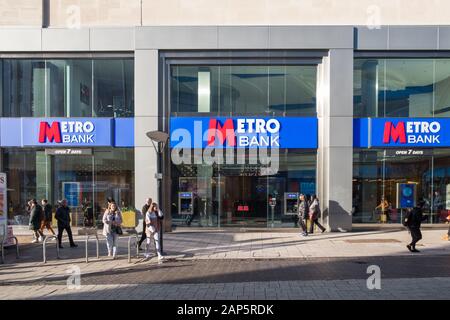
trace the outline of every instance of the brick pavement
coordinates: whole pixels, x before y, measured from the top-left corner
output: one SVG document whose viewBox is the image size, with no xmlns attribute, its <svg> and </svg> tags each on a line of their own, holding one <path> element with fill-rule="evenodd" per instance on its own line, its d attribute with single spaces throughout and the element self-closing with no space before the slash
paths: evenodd
<svg viewBox="0 0 450 320">
<path fill-rule="evenodd" d="M 42 263 L 41 246 L 25 244 L 21 247 L 22 255 L 17 262 L 11 252 L 7 252 L 7 265 L 0 265 L 0 299 L 27 298 L 39 299 L 44 297 L 57 299 L 90 297 L 97 298 L 132 298 L 136 297 L 155 298 L 155 293 L 160 293 L 159 298 L 208 299 L 230 298 L 255 299 L 303 299 L 310 295 L 315 298 L 332 298 L 349 299 L 353 297 L 368 298 L 392 297 L 399 298 L 403 293 L 412 298 L 436 298 L 446 290 L 450 278 L 449 243 L 441 239 L 444 230 L 425 230 L 420 255 L 414 255 L 406 251 L 404 247 L 409 236 L 405 231 L 387 231 L 315 235 L 302 239 L 297 233 L 285 232 L 253 232 L 239 233 L 210 231 L 196 232 L 182 231 L 165 235 L 165 244 L 168 260 L 160 265 L 153 259 L 146 261 L 135 259 L 130 265 L 125 256 L 126 238 L 121 240 L 121 257 L 113 261 L 105 256 L 105 243 L 101 243 L 101 259 L 92 258 L 89 264 L 84 263 L 84 246 L 81 241 L 78 249 L 62 249 L 60 260 L 56 260 L 54 251 L 49 246 L 49 260 L 47 264 Z M 383 294 L 368 290 L 365 286 L 366 270 L 369 264 L 381 265 L 384 285 Z M 80 267 L 82 290 L 68 290 L 66 284 L 68 276 L 67 270 L 74 265 Z M 409 284 L 422 285 L 421 289 L 404 290 Z M 90 244 L 89 254 L 94 257 L 94 245 Z M 335 286 L 343 290 L 334 290 Z"/>
</svg>

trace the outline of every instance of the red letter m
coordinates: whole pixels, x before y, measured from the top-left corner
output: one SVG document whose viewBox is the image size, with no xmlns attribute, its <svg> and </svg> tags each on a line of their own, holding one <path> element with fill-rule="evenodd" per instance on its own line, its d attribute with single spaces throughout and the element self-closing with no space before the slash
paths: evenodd
<svg viewBox="0 0 450 320">
<path fill-rule="evenodd" d="M 208 141 L 207 146 L 218 146 L 215 143 L 217 136 L 219 140 L 219 145 L 222 146 L 226 138 L 228 146 L 236 146 L 234 127 L 233 120 L 227 119 L 222 127 L 220 123 L 217 119 L 210 119 L 208 133 Z"/>
<path fill-rule="evenodd" d="M 390 138 L 392 138 L 393 142 L 397 142 L 398 139 L 400 143 L 406 143 L 406 136 L 404 122 L 399 122 L 396 127 L 395 127 L 393 123 L 389 121 L 388 120 L 385 124 L 384 131 L 383 143 L 387 144 L 390 142 Z"/>
<path fill-rule="evenodd" d="M 61 138 L 60 127 L 59 122 L 53 122 L 51 126 L 49 126 L 47 122 L 40 122 L 39 139 L 39 143 L 45 143 L 47 139 L 49 143 L 50 142 L 61 143 Z"/>
</svg>

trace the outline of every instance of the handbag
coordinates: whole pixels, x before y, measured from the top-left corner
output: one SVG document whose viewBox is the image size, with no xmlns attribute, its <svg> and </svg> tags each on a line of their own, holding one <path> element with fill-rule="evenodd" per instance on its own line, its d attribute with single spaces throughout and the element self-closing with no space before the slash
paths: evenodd
<svg viewBox="0 0 450 320">
<path fill-rule="evenodd" d="M 111 226 L 111 231 L 119 235 L 122 235 L 123 233 L 123 231 L 121 227 L 119 226 Z"/>
</svg>

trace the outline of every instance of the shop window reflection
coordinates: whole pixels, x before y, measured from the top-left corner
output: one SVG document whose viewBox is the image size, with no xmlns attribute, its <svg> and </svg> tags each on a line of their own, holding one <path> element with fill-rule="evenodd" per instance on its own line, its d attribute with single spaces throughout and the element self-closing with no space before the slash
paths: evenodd
<svg viewBox="0 0 450 320">
<path fill-rule="evenodd" d="M 429 216 L 428 223 L 443 223 L 450 210 L 448 203 L 450 199 L 450 166 L 449 149 L 435 149 L 430 156 L 423 156 L 393 157 L 387 155 L 385 150 L 358 150 L 354 151 L 353 186 L 353 223 L 370 223 L 377 222 L 400 223 L 406 208 L 399 208 L 399 184 L 405 183 L 413 185 L 416 190 L 415 200 L 423 199 L 426 203 L 425 208 L 425 214 Z M 385 218 L 383 199 L 388 203 L 388 210 Z"/>
</svg>

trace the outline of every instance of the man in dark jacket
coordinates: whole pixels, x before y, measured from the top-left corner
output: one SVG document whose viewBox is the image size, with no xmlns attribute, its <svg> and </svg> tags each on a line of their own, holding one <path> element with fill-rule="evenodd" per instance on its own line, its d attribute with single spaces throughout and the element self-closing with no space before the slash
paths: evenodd
<svg viewBox="0 0 450 320">
<path fill-rule="evenodd" d="M 142 208 L 142 210 L 141 212 L 143 216 L 143 229 L 142 233 L 141 238 L 139 241 L 139 248 L 141 251 L 141 246 L 144 241 L 145 241 L 146 237 L 146 229 L 145 216 L 152 203 L 152 198 L 148 198 L 147 197 L 146 202 Z"/>
<path fill-rule="evenodd" d="M 420 200 L 417 205 L 417 206 L 407 213 L 404 220 L 404 224 L 408 229 L 411 235 L 412 240 L 410 244 L 407 245 L 408 250 L 412 252 L 421 252 L 416 249 L 416 243 L 422 239 L 422 234 L 420 229 L 422 222 L 428 219 L 428 217 L 423 215 L 423 208 L 426 201 Z"/>
<path fill-rule="evenodd" d="M 47 199 L 42 199 L 42 201 L 41 202 L 44 214 L 43 216 L 44 216 L 43 220 L 41 224 L 41 228 L 40 229 L 43 234 L 44 228 L 45 228 L 49 231 L 54 235 L 56 234 L 52 228 L 52 206 L 49 204 Z"/>
<path fill-rule="evenodd" d="M 32 230 L 34 235 L 34 239 L 33 239 L 32 243 L 36 243 L 44 240 L 44 236 L 41 230 L 40 229 L 41 227 L 41 223 L 43 219 L 43 214 L 42 207 L 37 203 L 36 199 L 33 199 L 28 202 L 30 209 L 30 220 L 29 224 L 30 230 Z"/>
<path fill-rule="evenodd" d="M 55 217 L 57 221 L 58 229 L 58 242 L 59 248 L 63 248 L 62 245 L 62 236 L 65 229 L 69 237 L 70 247 L 77 247 L 73 240 L 73 237 L 70 225 L 71 220 L 70 217 L 70 210 L 65 199 L 64 199 L 60 201 L 60 206 L 57 208 L 56 212 Z"/>
</svg>

